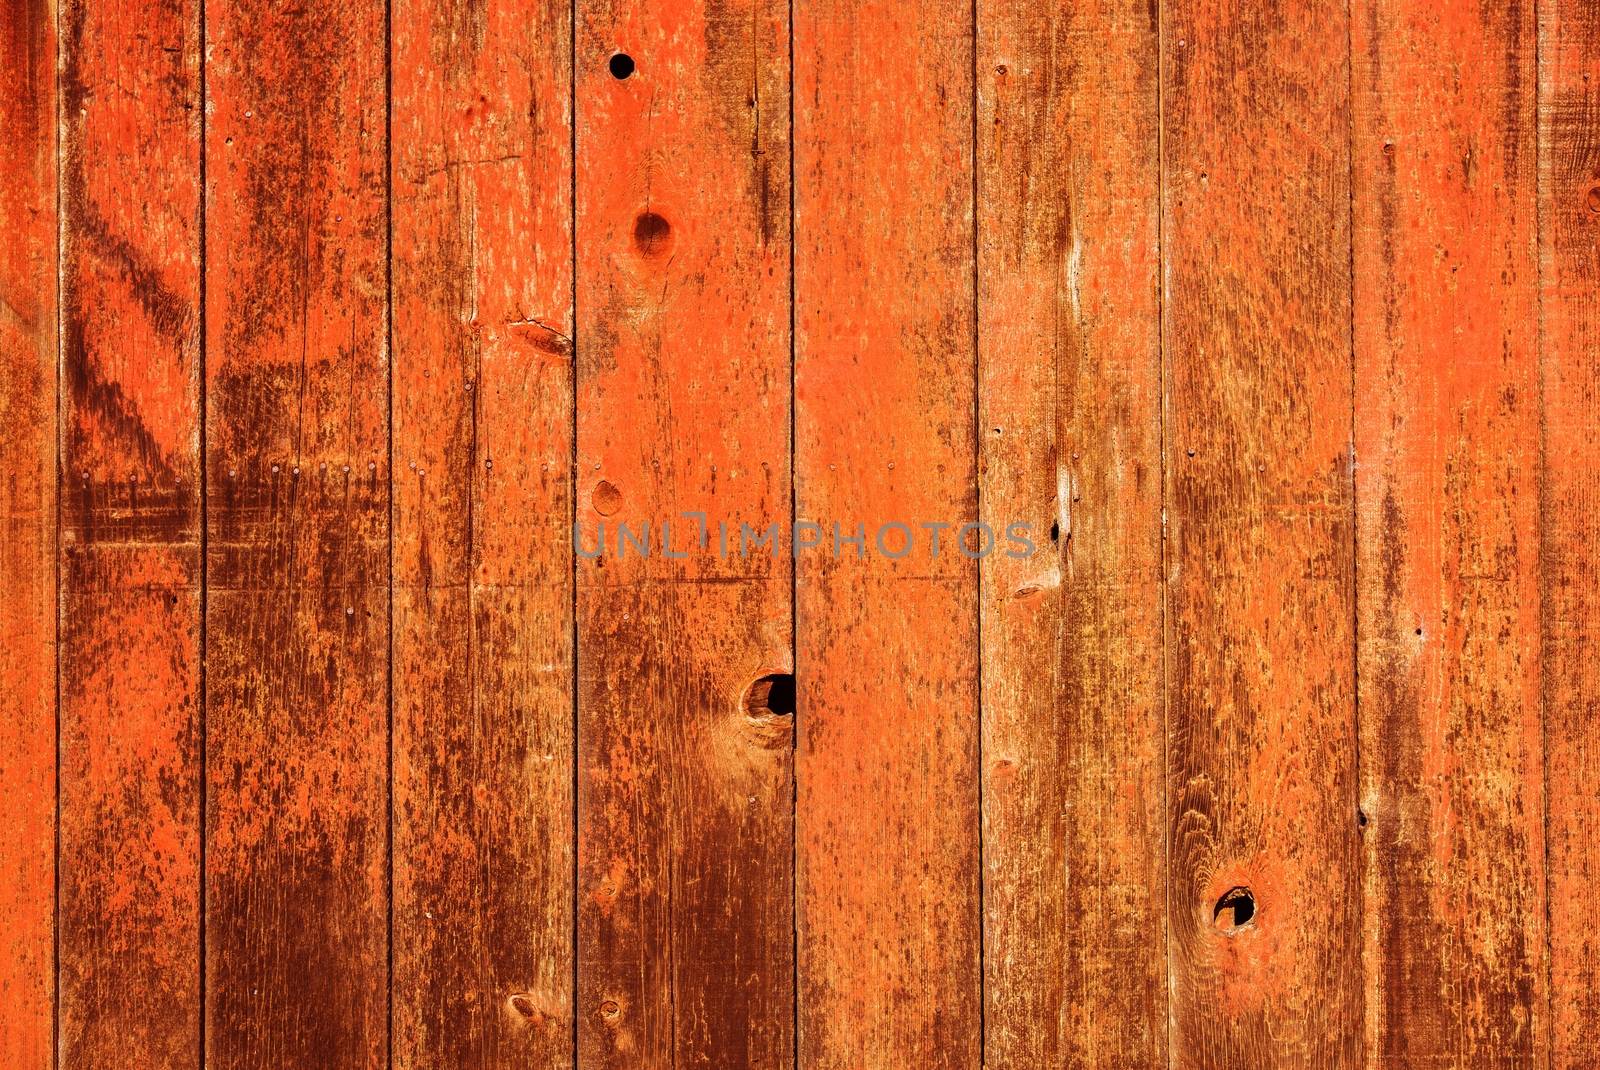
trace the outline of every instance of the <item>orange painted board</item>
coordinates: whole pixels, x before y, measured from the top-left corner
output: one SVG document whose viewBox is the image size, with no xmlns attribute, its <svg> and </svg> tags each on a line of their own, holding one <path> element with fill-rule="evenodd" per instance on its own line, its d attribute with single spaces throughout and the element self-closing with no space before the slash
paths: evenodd
<svg viewBox="0 0 1600 1070">
<path fill-rule="evenodd" d="M 432 0 L 401 0 L 392 10 L 394 430 L 394 1066 L 422 1068 L 565 1067 L 572 1066 L 573 888 L 573 683 L 571 559 L 572 323 L 570 7 L 541 0 L 499 0 L 470 10 Z"/>
<path fill-rule="evenodd" d="M 50 0 L 13 0 L 0 5 L 0 166 L 0 352 L 0 560 L 0 782 L 0 996 L 7 1010 L 0 1018 L 0 1065 L 30 1070 L 53 1066 L 55 901 L 54 897 L 56 756 L 57 322 L 56 4 Z"/>
<path fill-rule="evenodd" d="M 120 11 L 73 0 L 62 5 L 62 447 L 60 770 L 60 1064 L 67 1067 L 197 1065 L 200 1052 L 200 929 L 201 417 L 200 25 L 197 5 L 181 0 L 158 0 Z"/>
<path fill-rule="evenodd" d="M 993 1066 L 1164 1067 L 1168 1061 L 1161 597 L 1161 438 L 1159 259 L 1157 60 L 1159 25 L 1149 4 L 1113 0 L 1059 8 L 1002 0 L 978 5 L 978 315 L 982 512 L 993 529 L 1024 523 L 1035 552 L 996 553 L 982 563 L 982 701 L 984 765 L 985 1057 Z"/>
<path fill-rule="evenodd" d="M 818 524 L 821 545 L 802 551 L 797 566 L 797 889 L 799 1062 L 808 1068 L 971 1067 L 980 1064 L 981 975 L 978 594 L 978 544 L 962 542 L 961 526 L 977 519 L 972 7 L 965 3 L 870 5 L 847 0 L 820 0 L 794 8 L 795 194 L 795 471 L 797 523 Z M 937 556 L 927 524 L 948 524 Z"/>
<path fill-rule="evenodd" d="M 1548 1056 L 1544 910 L 1539 574 L 1540 388 L 1537 340 L 1535 29 L 1532 5 L 1476 6 L 1372 0 L 1356 9 L 1354 30 L 1355 304 L 1361 794 L 1367 976 L 1365 1033 L 1369 1060 L 1385 1066 L 1474 1066 L 1543 1063 Z"/>
<path fill-rule="evenodd" d="M 1600 804 L 1593 787 L 1600 775 L 1600 514 L 1600 312 L 1600 8 L 1580 0 L 1559 0 L 1539 5 L 1539 131 L 1543 429 L 1541 476 L 1540 608 L 1542 615 L 1541 697 L 1544 714 L 1551 1067 L 1568 1070 L 1600 1064 L 1600 1039 L 1592 1026 L 1600 1012 L 1600 937 L 1595 928 L 1595 883 L 1600 877 Z"/>
<path fill-rule="evenodd" d="M 1212 0 L 1174 0 L 1162 7 L 1165 545 L 1171 1056 L 1173 1067 L 1355 1065 L 1361 1040 L 1359 832 L 1356 809 L 1350 327 L 1349 76 L 1345 12 L 1309 2 L 1244 7 Z"/>
<path fill-rule="evenodd" d="M 790 322 L 788 12 L 782 5 L 662 0 L 633 4 L 584 1 L 576 7 L 577 436 L 578 638 L 578 1060 L 583 1067 L 787 1067 L 793 1064 L 792 714 L 762 677 L 792 672 L 791 561 L 769 549 L 739 553 L 740 525 L 762 532 L 790 521 Z"/>
<path fill-rule="evenodd" d="M 389 539 L 385 22 L 382 5 L 281 6 L 254 0 L 212 0 L 206 4 L 206 466 L 207 482 L 205 1064 L 214 1069 L 323 1065 L 368 1069 L 387 1064 L 389 757 L 388 753 Z"/>
<path fill-rule="evenodd" d="M 1600 17 L 1582 0 L 1505 4 L 1087 0 L 1074 4 L 721 0 L 427 0 L 287 6 L 255 0 L 5 0 L 0 29 L 0 1066 L 536 1067 L 1591 1066 L 1600 983 L 1591 919 L 1599 833 L 1596 638 Z"/>
</svg>

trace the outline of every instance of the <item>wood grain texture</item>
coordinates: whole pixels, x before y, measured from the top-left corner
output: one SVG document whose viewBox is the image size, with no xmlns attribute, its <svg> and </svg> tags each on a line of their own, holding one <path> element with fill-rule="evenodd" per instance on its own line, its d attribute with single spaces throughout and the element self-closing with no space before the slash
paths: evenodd
<svg viewBox="0 0 1600 1070">
<path fill-rule="evenodd" d="M 1347 25 L 1343 11 L 1310 2 L 1248 7 L 1214 0 L 1175 0 L 1163 7 L 1163 182 L 1167 625 L 1173 1066 L 1353 1066 L 1360 1044 L 1360 914 L 1354 737 L 1348 111 Z M 1246 922 L 1228 893 L 1248 889 L 1254 911 Z"/>
<path fill-rule="evenodd" d="M 0 1067 L 927 1070 L 1102 1068 L 1589 1067 L 1600 1064 L 1600 943 L 1590 930 L 1600 861 L 1600 629 L 1600 13 L 1592 1 L 1087 0 L 1050 6 L 1015 0 L 331 0 L 0 0 Z"/>
<path fill-rule="evenodd" d="M 62 448 L 60 790 L 60 1065 L 68 1067 L 197 1065 L 200 1047 L 200 181 L 199 8 L 188 0 L 141 0 L 119 8 L 71 0 L 62 6 Z"/>
<path fill-rule="evenodd" d="M 1539 381 L 1537 353 L 1534 24 L 1532 6 L 1370 1 L 1357 8 L 1354 31 L 1355 306 L 1361 762 L 1367 957 L 1367 1051 L 1374 1066 L 1541 1066 L 1547 1057 L 1539 643 Z"/>
<path fill-rule="evenodd" d="M 823 545 L 803 552 L 797 567 L 798 640 L 797 861 L 800 1063 L 815 1070 L 970 1067 L 980 1063 L 981 969 L 977 562 L 958 546 L 960 525 L 976 519 L 973 197 L 973 8 L 967 3 L 873 5 L 847 0 L 822 0 L 794 10 L 795 81 L 796 519 L 821 525 Z M 911 552 L 893 559 L 874 545 L 882 525 L 907 524 L 916 542 Z M 936 557 L 924 524 L 952 524 Z M 842 539 L 864 531 L 864 553 L 833 539 L 835 524 Z"/>
<path fill-rule="evenodd" d="M 209 0 L 206 7 L 207 676 L 206 1058 L 214 1070 L 276 1066 L 376 1067 L 386 1063 L 389 575 L 388 360 L 386 341 L 386 125 L 384 8 L 364 3 L 285 7 L 262 0 Z"/>
<path fill-rule="evenodd" d="M 402 0 L 393 7 L 393 91 L 394 518 L 394 1066 L 419 1068 L 564 1067 L 572 1064 L 572 570 L 568 547 L 572 449 L 571 8 L 541 0 L 496 0 L 487 4 Z"/>
<path fill-rule="evenodd" d="M 578 521 L 590 552 L 604 530 L 608 553 L 578 561 L 579 679 L 579 1061 L 585 1067 L 786 1067 L 792 1065 L 792 715 L 746 710 L 746 689 L 761 675 L 792 671 L 791 562 L 768 552 L 737 553 L 738 526 L 789 525 L 789 172 L 787 8 L 760 0 L 583 1 L 577 5 L 577 100 L 578 410 Z M 651 557 L 617 549 L 620 524 L 654 541 Z M 619 51 L 634 62 L 627 78 L 610 70 Z M 734 532 L 727 555 L 720 553 L 719 523 Z M 694 512 L 704 514 L 710 537 L 698 539 Z"/>
<path fill-rule="evenodd" d="M 54 996 L 56 716 L 57 344 L 56 6 L 53 0 L 10 0 L 0 4 L 0 179 L 0 381 L 0 639 L 0 999 L 7 1010 L 0 1018 L 0 1064 L 18 1070 L 40 1070 L 53 1064 Z"/>
<path fill-rule="evenodd" d="M 1003 0 L 978 4 L 978 222 L 981 497 L 984 518 L 998 531 L 1024 522 L 1038 551 L 1027 556 L 993 555 L 982 564 L 986 1061 L 996 1067 L 1165 1067 L 1167 1048 L 1161 642 L 1161 489 L 1158 211 L 1157 22 L 1150 4 L 1112 0 L 1056 9 Z"/>
<path fill-rule="evenodd" d="M 1600 578 L 1600 360 L 1600 7 L 1580 0 L 1552 0 L 1539 6 L 1539 113 L 1543 426 L 1541 519 L 1542 703 L 1545 717 L 1551 1067 L 1566 1070 L 1600 1064 L 1600 1038 L 1592 1026 L 1600 1012 L 1600 935 L 1594 926 L 1595 881 L 1600 878 L 1600 803 L 1593 786 L 1600 777 Z"/>
</svg>

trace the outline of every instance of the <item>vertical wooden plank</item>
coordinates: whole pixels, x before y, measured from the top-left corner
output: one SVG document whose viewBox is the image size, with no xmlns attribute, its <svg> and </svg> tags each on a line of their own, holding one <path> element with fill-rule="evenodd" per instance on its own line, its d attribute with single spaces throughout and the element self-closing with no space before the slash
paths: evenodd
<svg viewBox="0 0 1600 1070">
<path fill-rule="evenodd" d="M 762 531 L 789 523 L 789 135 L 787 6 L 765 0 L 649 0 L 643 3 L 585 0 L 577 5 L 578 485 L 578 521 L 589 552 L 604 532 L 605 553 L 579 561 L 579 1056 L 583 1067 L 786 1067 L 792 1065 L 792 714 L 754 681 L 792 670 L 791 561 L 769 551 L 737 552 L 740 524 Z M 617 542 L 622 523 L 636 534 L 649 527 L 650 557 Z M 719 526 L 732 533 L 723 554 Z"/>
<path fill-rule="evenodd" d="M 260 0 L 209 0 L 207 7 L 207 363 L 207 702 L 206 1043 L 208 1068 L 304 1066 L 377 1067 L 387 1060 L 387 733 L 389 510 L 386 313 L 386 43 L 384 6 L 367 3 L 285 6 Z"/>
<path fill-rule="evenodd" d="M 1341 1066 L 1355 1063 L 1360 1041 L 1360 915 L 1354 731 L 1351 428 L 1348 26 L 1344 8 L 1304 2 L 1247 6 L 1221 0 L 1176 0 L 1163 7 L 1163 181 L 1167 631 L 1172 1057 L 1174 1066 Z"/>
<path fill-rule="evenodd" d="M 572 571 L 570 552 L 572 434 L 571 7 L 551 0 L 399 0 L 393 10 L 394 286 L 394 620 L 394 1064 L 400 1068 L 570 1067 L 572 1063 Z"/>
<path fill-rule="evenodd" d="M 978 3 L 978 222 L 981 497 L 983 517 L 997 532 L 1024 523 L 1036 552 L 1011 544 L 982 564 L 986 1059 L 997 1067 L 1165 1067 L 1167 1057 L 1160 568 L 1161 507 L 1158 199 L 1157 22 L 1154 6 L 1139 0 L 1105 0 L 1058 8 L 1001 0 Z"/>
<path fill-rule="evenodd" d="M 1537 359 L 1534 21 L 1532 4 L 1461 5 L 1423 0 L 1365 0 L 1354 17 L 1354 132 L 1360 683 L 1368 1054 L 1374 1066 L 1542 1065 L 1546 1056 L 1538 547 L 1540 387 Z"/>
<path fill-rule="evenodd" d="M 966 2 L 873 5 L 850 0 L 820 0 L 795 6 L 796 521 L 820 526 L 820 546 L 798 551 L 799 719 L 797 819 L 800 1060 L 807 1068 L 963 1067 L 980 1063 L 981 969 L 977 572 L 978 533 L 960 530 L 976 518 L 973 194 L 973 8 Z M 876 536 L 891 523 L 907 524 L 915 545 L 897 558 L 905 533 L 890 527 L 881 553 Z M 927 524 L 948 524 L 937 556 Z M 862 550 L 845 543 L 861 528 Z"/>
<path fill-rule="evenodd" d="M 60 1063 L 65 1067 L 198 1065 L 200 1050 L 200 274 L 200 22 L 191 0 L 144 0 L 120 7 L 71 0 L 62 7 L 62 364 L 63 372 L 60 801 Z"/>
<path fill-rule="evenodd" d="M 1596 882 L 1600 880 L 1600 798 L 1593 788 L 1600 775 L 1600 493 L 1600 6 L 1581 0 L 1546 0 L 1539 8 L 1542 320 L 1543 332 L 1542 607 L 1543 703 L 1547 744 L 1546 796 L 1552 1067 L 1567 1070 L 1600 1064 L 1600 1035 L 1592 1025 L 1600 1015 L 1600 938 L 1594 923 Z"/>
<path fill-rule="evenodd" d="M 0 1066 L 39 1070 L 52 1064 L 55 902 L 52 892 L 55 865 L 57 333 L 56 6 L 53 0 L 9 0 L 0 6 L 0 189 L 0 365 L 0 541 L 0 721 L 0 996 L 7 1010 L 0 1018 Z"/>
</svg>

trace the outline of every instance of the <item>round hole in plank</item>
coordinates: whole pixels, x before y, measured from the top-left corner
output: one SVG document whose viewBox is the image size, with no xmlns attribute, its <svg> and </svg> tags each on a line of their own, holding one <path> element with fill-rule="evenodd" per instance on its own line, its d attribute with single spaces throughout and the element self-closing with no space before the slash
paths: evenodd
<svg viewBox="0 0 1600 1070">
<path fill-rule="evenodd" d="M 1256 903 L 1252 891 L 1247 887 L 1240 886 L 1229 889 L 1217 901 L 1213 915 L 1214 924 L 1220 929 L 1230 934 L 1251 923 L 1256 913 Z"/>
<path fill-rule="evenodd" d="M 611 56 L 608 64 L 610 72 L 616 80 L 624 80 L 628 78 L 635 72 L 636 66 L 632 57 L 625 53 L 619 52 Z"/>
<path fill-rule="evenodd" d="M 785 673 L 775 673 L 761 676 L 749 685 L 746 690 L 743 704 L 748 717 L 760 719 L 792 716 L 796 708 L 796 692 L 794 675 Z"/>
</svg>

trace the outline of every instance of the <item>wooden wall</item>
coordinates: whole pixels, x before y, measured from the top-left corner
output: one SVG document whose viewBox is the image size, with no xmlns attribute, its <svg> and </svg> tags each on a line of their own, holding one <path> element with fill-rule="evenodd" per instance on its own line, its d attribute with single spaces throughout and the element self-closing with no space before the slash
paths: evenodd
<svg viewBox="0 0 1600 1070">
<path fill-rule="evenodd" d="M 1600 645 L 1600 8 L 1590 1 L 802 0 L 0 0 L 0 1065 L 9 1068 L 943 1068 L 1590 1067 L 1599 1065 Z"/>
</svg>

